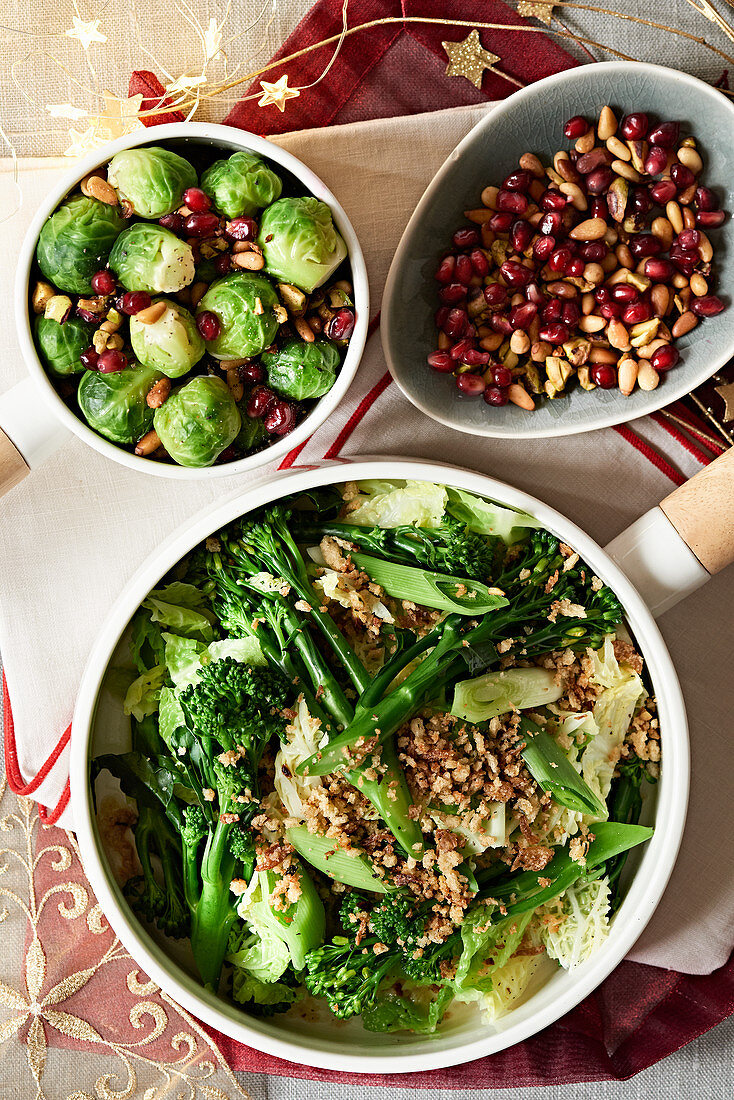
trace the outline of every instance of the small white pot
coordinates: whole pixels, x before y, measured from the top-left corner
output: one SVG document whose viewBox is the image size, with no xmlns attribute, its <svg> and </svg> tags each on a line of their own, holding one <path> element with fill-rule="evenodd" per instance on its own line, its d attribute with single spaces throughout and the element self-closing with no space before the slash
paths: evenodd
<svg viewBox="0 0 734 1100">
<path fill-rule="evenodd" d="M 312 434 L 329 417 L 345 395 L 355 375 L 366 342 L 369 319 L 369 291 L 365 260 L 354 230 L 342 206 L 318 176 L 293 155 L 261 137 L 227 126 L 192 122 L 161 125 L 122 138 L 81 158 L 61 177 L 35 215 L 20 249 L 15 286 L 15 317 L 20 345 L 33 384 L 26 380 L 0 398 L 0 433 L 5 432 L 29 467 L 39 464 L 67 439 L 69 431 L 115 462 L 146 473 L 181 480 L 208 479 L 246 473 L 279 459 Z M 356 317 L 355 329 L 334 386 L 290 434 L 278 439 L 263 451 L 229 463 L 198 469 L 158 462 L 129 453 L 91 430 L 58 396 L 39 359 L 32 336 L 32 315 L 29 309 L 29 284 L 38 236 L 47 218 L 82 178 L 123 150 L 143 145 L 158 144 L 174 140 L 232 150 L 251 150 L 284 169 L 303 184 L 305 191 L 326 203 L 331 209 L 335 223 L 346 243 L 352 271 Z M 3 490 L 2 451 L 0 447 L 0 495 Z"/>
<path fill-rule="evenodd" d="M 709 576 L 660 509 L 654 509 L 604 551 L 574 523 L 536 499 L 490 477 L 451 466 L 409 459 L 360 459 L 287 474 L 249 489 L 238 498 L 208 509 L 169 537 L 135 575 L 116 602 L 99 633 L 80 686 L 73 722 L 71 757 L 71 788 L 74 819 L 86 871 L 107 918 L 133 957 L 166 992 L 204 1022 L 258 1050 L 299 1063 L 341 1071 L 391 1073 L 434 1069 L 473 1060 L 517 1043 L 553 1023 L 595 989 L 628 953 L 660 900 L 676 858 L 685 821 L 689 778 L 688 734 L 683 699 L 675 670 L 651 611 L 629 577 L 645 584 L 655 579 L 654 603 L 661 610 L 702 583 Z M 113 734 L 109 708 L 99 694 L 107 667 L 129 620 L 151 588 L 198 542 L 239 516 L 289 494 L 340 481 L 398 477 L 440 482 L 487 496 L 510 507 L 531 512 L 548 529 L 575 548 L 599 577 L 616 592 L 624 607 L 629 627 L 643 656 L 659 706 L 663 753 L 662 779 L 656 788 L 652 818 L 656 830 L 650 842 L 630 856 L 631 880 L 607 941 L 594 956 L 572 973 L 559 970 L 494 1028 L 482 1023 L 477 1012 L 455 1013 L 444 1031 L 430 1038 L 406 1034 L 373 1036 L 356 1021 L 341 1022 L 329 1015 L 317 1020 L 250 1017 L 206 990 L 149 937 L 130 911 L 112 875 L 97 831 L 89 781 L 90 758 L 112 747 Z M 625 560 L 626 574 L 614 559 Z M 652 560 L 662 563 L 658 569 L 649 568 Z"/>
</svg>

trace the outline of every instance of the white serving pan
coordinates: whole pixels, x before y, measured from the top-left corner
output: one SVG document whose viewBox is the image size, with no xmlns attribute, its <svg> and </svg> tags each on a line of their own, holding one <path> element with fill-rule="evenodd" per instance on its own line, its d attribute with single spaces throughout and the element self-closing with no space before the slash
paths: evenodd
<svg viewBox="0 0 734 1100">
<path fill-rule="evenodd" d="M 309 436 L 331 415 L 346 393 L 356 373 L 366 340 L 369 317 L 369 290 L 365 262 L 356 234 L 343 208 L 321 179 L 297 158 L 264 138 L 229 126 L 188 122 L 162 125 L 123 137 L 79 159 L 59 180 L 37 212 L 27 232 L 20 251 L 15 284 L 15 313 L 18 338 L 30 377 L 0 397 L 0 497 L 45 460 L 74 433 L 105 456 L 138 471 L 179 480 L 200 480 L 246 473 L 265 464 L 277 461 Z M 122 150 L 144 145 L 165 143 L 172 140 L 236 151 L 250 150 L 281 166 L 302 183 L 306 191 L 327 204 L 346 243 L 352 271 L 356 317 L 354 332 L 335 384 L 295 429 L 259 453 L 232 462 L 199 469 L 158 462 L 131 454 L 96 433 L 67 407 L 54 389 L 37 355 L 31 332 L 33 317 L 29 309 L 29 282 L 39 233 L 46 219 L 81 179 Z"/>
<path fill-rule="evenodd" d="M 734 557 L 734 536 L 729 518 L 734 508 L 734 452 L 729 452 L 636 522 L 603 550 L 575 524 L 537 499 L 492 478 L 452 466 L 409 459 L 358 459 L 292 473 L 262 482 L 241 495 L 210 508 L 178 530 L 147 560 L 123 591 L 100 630 L 81 682 L 72 728 L 71 789 L 74 820 L 86 872 L 108 920 L 135 960 L 166 992 L 204 1022 L 254 1048 L 294 1062 L 341 1071 L 391 1073 L 427 1070 L 470 1061 L 510 1046 L 543 1029 L 570 1010 L 602 982 L 631 949 L 660 900 L 676 858 L 685 821 L 689 778 L 688 734 L 683 700 L 675 669 L 654 619 Z M 658 701 L 663 749 L 662 777 L 648 813 L 656 832 L 649 843 L 632 854 L 627 894 L 603 947 L 572 974 L 549 966 L 543 983 L 494 1028 L 482 1023 L 472 1005 L 454 1012 L 440 1036 L 371 1035 L 356 1021 L 340 1022 L 326 1012 L 323 1017 L 254 1019 L 202 988 L 190 972 L 150 938 L 128 907 L 112 874 L 96 828 L 89 779 L 90 757 L 120 746 L 119 701 L 113 708 L 100 689 L 106 670 L 134 611 L 160 578 L 199 541 L 242 514 L 292 493 L 343 480 L 398 477 L 437 481 L 484 495 L 513 508 L 529 511 L 545 526 L 574 547 L 597 574 L 618 594 L 646 665 Z"/>
</svg>

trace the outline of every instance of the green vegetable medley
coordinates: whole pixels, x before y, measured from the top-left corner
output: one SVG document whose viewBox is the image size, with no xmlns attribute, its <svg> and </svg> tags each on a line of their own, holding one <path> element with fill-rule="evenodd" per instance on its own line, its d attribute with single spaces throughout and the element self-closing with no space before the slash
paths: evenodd
<svg viewBox="0 0 734 1100">
<path fill-rule="evenodd" d="M 628 850 L 648 840 L 653 830 L 639 823 L 645 790 L 659 773 L 660 741 L 655 709 L 616 597 L 573 552 L 533 519 L 462 490 L 414 481 L 366 481 L 316 489 L 248 514 L 207 539 L 148 596 L 132 620 L 129 634 L 132 662 L 123 705 L 132 725 L 128 752 L 99 756 L 93 764 L 97 796 L 122 798 L 133 812 L 135 847 L 114 864 L 138 870 L 123 884 L 132 909 L 168 936 L 190 940 L 193 965 L 203 984 L 258 1016 L 300 1011 L 317 1001 L 340 1019 L 358 1016 L 366 1030 L 433 1033 L 458 1004 L 474 1001 L 489 1021 L 499 1017 L 540 984 L 553 962 L 572 970 L 602 946 L 624 892 L 620 877 Z M 120 669 L 107 685 L 119 691 Z"/>
<path fill-rule="evenodd" d="M 356 323 L 347 250 L 326 203 L 301 192 L 299 181 L 254 153 L 175 142 L 175 149 L 150 144 L 121 151 L 64 200 L 44 224 L 39 236 L 31 294 L 36 350 L 59 395 L 97 434 L 134 453 L 192 468 L 239 459 L 290 433 L 334 384 Z"/>
</svg>

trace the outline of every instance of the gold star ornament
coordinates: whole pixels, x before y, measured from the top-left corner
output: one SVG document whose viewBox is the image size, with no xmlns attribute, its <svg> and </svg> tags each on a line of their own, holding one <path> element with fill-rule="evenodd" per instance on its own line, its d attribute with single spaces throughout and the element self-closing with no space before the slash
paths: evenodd
<svg viewBox="0 0 734 1100">
<path fill-rule="evenodd" d="M 716 386 L 715 391 L 723 401 L 725 405 L 723 417 L 724 422 L 729 422 L 734 420 L 734 381 L 721 386 Z"/>
<path fill-rule="evenodd" d="M 75 15 L 72 20 L 73 26 L 65 32 L 66 36 L 78 39 L 86 51 L 92 43 L 103 43 L 107 41 L 107 37 L 99 31 L 100 20 L 98 19 L 89 22 L 85 22 Z"/>
<path fill-rule="evenodd" d="M 542 0 L 518 0 L 517 11 L 520 16 L 527 18 L 534 18 L 550 26 L 555 5 L 551 0 L 546 1 Z"/>
<path fill-rule="evenodd" d="M 478 32 L 475 28 L 470 33 L 466 39 L 460 42 L 443 41 L 442 45 L 449 59 L 449 63 L 446 69 L 447 76 L 463 76 L 478 88 L 481 86 L 485 69 L 492 70 L 495 63 L 501 60 L 499 56 L 483 49 Z"/>
<path fill-rule="evenodd" d="M 273 83 L 265 81 L 260 81 L 260 86 L 262 90 L 262 94 L 258 102 L 258 107 L 265 107 L 269 105 L 276 106 L 281 113 L 285 111 L 285 104 L 287 100 L 298 97 L 301 92 L 297 89 L 288 88 L 288 77 L 286 73 L 278 81 Z"/>
</svg>

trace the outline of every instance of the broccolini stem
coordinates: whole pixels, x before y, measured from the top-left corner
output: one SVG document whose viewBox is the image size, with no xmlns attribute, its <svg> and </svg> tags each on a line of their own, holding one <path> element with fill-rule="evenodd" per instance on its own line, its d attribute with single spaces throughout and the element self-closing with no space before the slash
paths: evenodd
<svg viewBox="0 0 734 1100">
<path fill-rule="evenodd" d="M 192 913 L 191 932 L 191 944 L 195 961 L 204 985 L 216 992 L 218 988 L 223 961 L 226 953 L 230 929 L 236 918 L 236 910 L 231 900 L 230 885 L 236 862 L 228 848 L 228 833 L 231 826 L 222 822 L 220 818 L 214 833 L 208 839 L 201 866 L 202 891 Z"/>
</svg>

